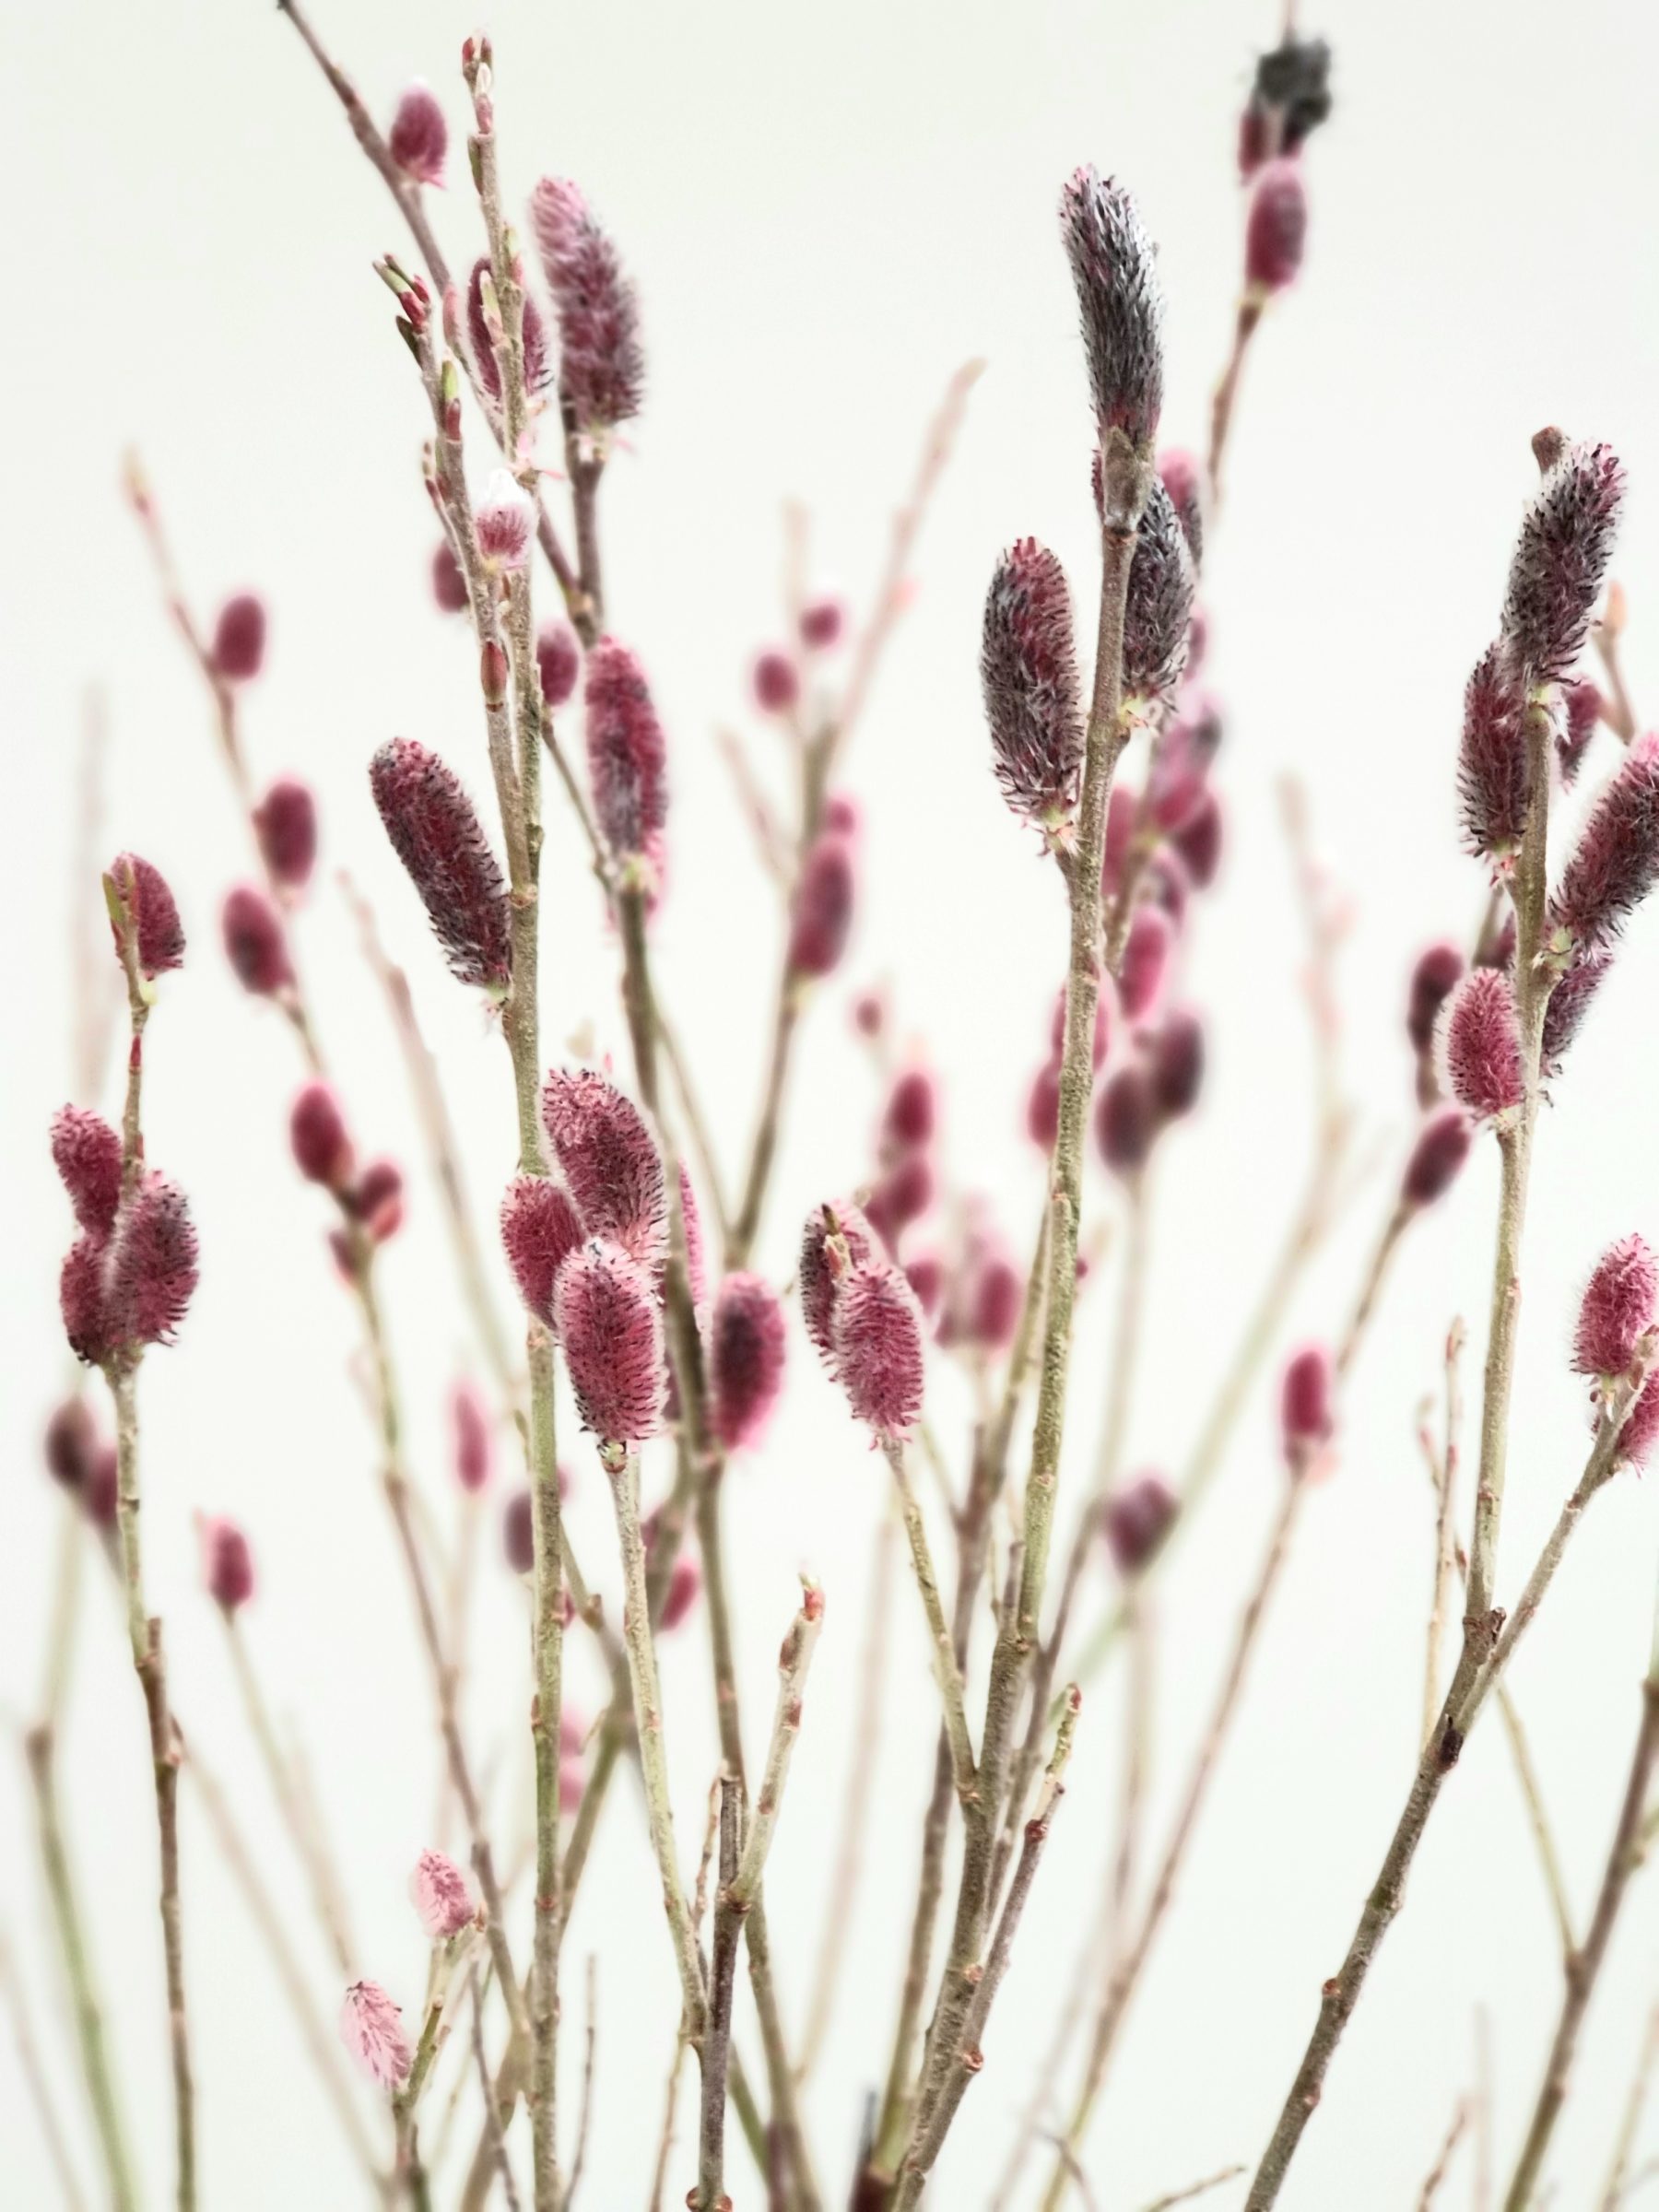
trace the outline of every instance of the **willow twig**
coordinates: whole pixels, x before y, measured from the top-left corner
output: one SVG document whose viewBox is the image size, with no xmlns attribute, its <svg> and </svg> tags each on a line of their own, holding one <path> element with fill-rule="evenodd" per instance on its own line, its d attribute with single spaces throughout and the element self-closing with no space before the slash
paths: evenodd
<svg viewBox="0 0 1659 2212">
<path fill-rule="evenodd" d="M 0 1936 L 0 1988 L 10 2014 L 21 2076 L 27 2086 L 67 2212 L 85 2212 L 86 2201 L 68 2153 L 67 2143 L 34 2037 L 25 1992 L 8 1943 Z"/>
</svg>

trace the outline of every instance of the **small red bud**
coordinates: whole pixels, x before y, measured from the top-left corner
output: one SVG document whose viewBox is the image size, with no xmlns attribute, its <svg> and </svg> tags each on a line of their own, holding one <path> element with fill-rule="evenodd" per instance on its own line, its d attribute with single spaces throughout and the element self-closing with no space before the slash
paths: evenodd
<svg viewBox="0 0 1659 2212">
<path fill-rule="evenodd" d="M 753 689 L 757 702 L 765 712 L 783 715 L 794 707 L 800 697 L 800 678 L 794 664 L 786 653 L 772 649 L 762 652 L 756 659 L 752 672 Z"/>
<path fill-rule="evenodd" d="M 299 890 L 308 883 L 314 866 L 318 839 L 316 806 L 311 788 L 298 779 L 283 778 L 273 783 L 253 814 L 253 822 L 263 858 L 274 881 L 286 888 Z"/>
<path fill-rule="evenodd" d="M 233 971 L 245 989 L 257 995 L 273 995 L 293 984 L 294 977 L 281 919 L 268 898 L 254 887 L 245 885 L 234 888 L 225 900 L 221 920 L 224 947 Z"/>
<path fill-rule="evenodd" d="M 201 1525 L 204 1586 L 216 1604 L 228 1615 L 235 1613 L 252 1595 L 255 1585 L 250 1546 L 243 1531 L 228 1518 L 208 1518 Z"/>
<path fill-rule="evenodd" d="M 226 602 L 218 618 L 210 653 L 215 668 L 221 677 L 230 682 L 249 681 L 259 674 L 264 662 L 267 626 L 265 611 L 262 601 L 251 594 L 241 594 Z"/>
<path fill-rule="evenodd" d="M 326 1082 L 312 1081 L 297 1096 L 290 1113 L 290 1142 L 297 1165 L 304 1178 L 335 1191 L 343 1191 L 350 1182 L 354 1167 L 354 1150 L 337 1097 Z"/>
<path fill-rule="evenodd" d="M 543 626 L 536 640 L 535 651 L 542 697 L 548 707 L 556 710 L 563 706 L 573 694 L 581 669 L 580 653 L 574 631 L 564 621 L 551 620 Z"/>
<path fill-rule="evenodd" d="M 386 140 L 393 160 L 411 182 L 422 185 L 441 185 L 449 135 L 441 107 L 426 85 L 416 81 L 402 94 Z"/>
<path fill-rule="evenodd" d="M 468 595 L 465 579 L 452 546 L 446 537 L 440 542 L 433 553 L 431 566 L 431 582 L 434 598 L 441 611 L 447 613 L 465 612 L 468 605 Z"/>
</svg>

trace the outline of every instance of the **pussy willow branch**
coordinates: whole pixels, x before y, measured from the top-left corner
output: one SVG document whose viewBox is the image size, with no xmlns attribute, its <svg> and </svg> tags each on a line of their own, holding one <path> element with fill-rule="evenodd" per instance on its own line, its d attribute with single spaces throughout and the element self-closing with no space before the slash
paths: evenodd
<svg viewBox="0 0 1659 2212">
<path fill-rule="evenodd" d="M 1461 1357 L 1466 1335 L 1461 1320 L 1454 1320 L 1447 1334 L 1444 1356 L 1444 1447 L 1437 1457 L 1426 1429 L 1424 1441 L 1435 1493 L 1434 1559 L 1426 1656 L 1422 1741 L 1428 1742 L 1438 1708 L 1441 1668 L 1441 1657 L 1447 1590 L 1453 1572 L 1456 1548 L 1453 1524 L 1461 1444 L 1462 1422 Z"/>
<path fill-rule="evenodd" d="M 1470 2115 L 1467 2099 L 1460 2099 L 1454 2110 L 1452 2121 L 1437 2153 L 1434 2164 L 1425 2180 L 1418 2203 L 1418 2212 L 1429 2212 L 1447 2176 L 1453 2157 L 1465 2129 Z"/>
<path fill-rule="evenodd" d="M 472 2002 L 469 2027 L 472 2052 L 485 2112 L 485 2124 L 498 2176 L 501 2183 L 508 2212 L 521 2212 L 520 2202 L 505 2142 L 500 2113 L 489 2071 L 483 2036 L 483 1997 L 478 1971 L 476 1962 L 470 1979 Z"/>
<path fill-rule="evenodd" d="M 577 2136 L 569 2180 L 564 2189 L 561 2212 L 568 2212 L 575 2198 L 584 2170 L 592 2118 L 597 2030 L 596 1959 L 592 1953 L 586 1961 L 584 2058 Z"/>
<path fill-rule="evenodd" d="M 1597 2203 L 1597 2212 L 1618 2212 L 1623 2199 L 1630 2158 L 1649 2092 L 1655 2061 L 1659 2059 L 1659 2006 L 1655 2006 L 1650 2016 L 1629 2090 L 1607 2175 Z"/>
<path fill-rule="evenodd" d="M 906 1470 L 904 1447 L 892 1441 L 884 1447 L 894 1478 L 901 1516 L 927 1623 L 935 1673 L 939 1686 L 955 1788 L 959 1800 L 966 1806 L 975 1795 L 980 1785 L 964 1704 L 964 1686 L 954 1646 L 952 1629 L 947 1622 L 923 1515 Z"/>
<path fill-rule="evenodd" d="M 1616 1462 L 1618 1420 L 1605 1413 L 1589 1458 L 1538 1559 L 1513 1615 L 1500 1634 L 1491 1617 L 1470 1614 L 1462 1653 L 1430 1743 L 1425 1747 L 1379 1874 L 1366 1900 L 1342 1967 L 1324 1985 L 1315 2028 L 1247 2198 L 1246 2212 L 1265 2212 L 1276 2201 L 1308 2121 L 1317 2105 L 1326 2072 L 1387 1926 L 1400 1909 L 1406 1875 L 1447 1775 L 1453 1769 L 1488 1690 L 1497 1682 L 1539 1605 L 1585 1505 L 1612 1475 Z"/>
<path fill-rule="evenodd" d="M 25 2083 L 56 2176 L 65 2212 L 86 2212 L 86 2201 L 68 2152 L 67 2142 L 34 2037 L 26 1994 L 12 1950 L 4 1936 L 0 1935 L 0 1990 L 11 2018 L 20 2075 Z"/>
<path fill-rule="evenodd" d="M 1620 1809 L 1596 1901 L 1583 1947 L 1570 1951 L 1565 1962 L 1564 1991 L 1556 2030 L 1522 2151 L 1504 2202 L 1504 2212 L 1525 2212 L 1533 2197 L 1559 2115 L 1567 2097 L 1579 2036 L 1638 1857 L 1637 1846 L 1659 1749 L 1659 1653 L 1642 1685 L 1641 1717 Z"/>
<path fill-rule="evenodd" d="M 1210 436 L 1206 469 L 1211 507 L 1219 510 L 1221 497 L 1221 471 L 1240 382 L 1249 346 L 1262 317 L 1265 301 L 1257 294 L 1247 291 L 1239 302 L 1234 318 L 1233 335 L 1229 358 L 1212 401 Z"/>
<path fill-rule="evenodd" d="M 106 2041 L 102 2011 L 59 1816 L 53 1733 L 43 1724 L 25 1736 L 25 1750 L 35 1800 L 40 1848 L 74 2014 L 78 2052 L 99 2142 L 112 2212 L 135 2212 L 136 2204 L 131 2159 Z"/>
<path fill-rule="evenodd" d="M 254 1737 L 280 1817 L 306 1876 L 318 1920 L 346 1982 L 355 1978 L 355 1951 L 342 1913 L 343 1893 L 336 1869 L 328 1863 L 315 1830 L 304 1820 L 294 1790 L 291 1769 L 278 1743 L 245 1641 L 245 1635 L 233 1610 L 221 1609 L 232 1665 L 251 1730 Z"/>
<path fill-rule="evenodd" d="M 724 2151 L 731 2016 L 743 1917 L 732 1891 L 738 1871 L 742 1811 L 736 1777 L 724 1772 L 720 1779 L 719 1844 L 720 1897 L 717 1904 L 709 1984 L 709 2024 L 701 2082 L 698 2184 L 688 2200 L 694 2212 L 726 2212 L 732 2202 L 724 2191 Z"/>
</svg>

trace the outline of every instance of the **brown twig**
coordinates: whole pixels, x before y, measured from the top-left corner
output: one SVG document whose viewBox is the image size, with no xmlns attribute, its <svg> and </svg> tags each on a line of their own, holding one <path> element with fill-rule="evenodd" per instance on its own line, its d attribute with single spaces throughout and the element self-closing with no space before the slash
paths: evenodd
<svg viewBox="0 0 1659 2212">
<path fill-rule="evenodd" d="M 1469 2115 L 1468 2100 L 1460 2100 L 1431 2169 L 1426 2179 L 1418 2199 L 1418 2212 L 1430 2212 L 1434 2199 L 1444 2183 L 1453 2154 L 1465 2128 Z"/>
<path fill-rule="evenodd" d="M 522 2212 L 483 2039 L 483 1994 L 476 1961 L 471 1979 L 472 2006 L 470 2027 L 471 2044 L 485 2111 L 485 2131 L 489 2142 L 495 2171 L 500 2180 L 508 2212 Z"/>
<path fill-rule="evenodd" d="M 720 1881 L 709 1983 L 708 2033 L 702 2065 L 698 2183 L 690 2200 L 695 2212 L 724 2212 L 731 2201 L 724 2192 L 724 2148 L 732 2003 L 742 1930 L 742 1912 L 733 1893 L 742 1845 L 740 1796 L 735 1776 L 724 1772 L 720 1781 L 719 1847 Z"/>
<path fill-rule="evenodd" d="M 1633 2147 L 1650 2089 L 1655 2061 L 1659 2059 L 1659 2004 L 1653 2008 L 1633 2072 L 1606 2178 L 1598 2203 L 1598 2212 L 1618 2212 L 1627 2192 L 1627 2177 Z"/>
<path fill-rule="evenodd" d="M 585 2025 L 582 2080 L 576 2146 L 572 2157 L 570 2176 L 563 2192 L 560 2212 L 569 2212 L 583 2173 L 591 2125 L 595 2063 L 597 2022 L 596 1959 L 590 1953 L 585 1969 Z"/>
<path fill-rule="evenodd" d="M 20 2072 L 35 2112 L 67 2212 L 85 2212 L 86 2200 L 69 2156 L 66 2139 L 33 2034 L 25 1990 L 8 1943 L 0 1935 L 0 1989 L 11 2018 Z"/>
</svg>

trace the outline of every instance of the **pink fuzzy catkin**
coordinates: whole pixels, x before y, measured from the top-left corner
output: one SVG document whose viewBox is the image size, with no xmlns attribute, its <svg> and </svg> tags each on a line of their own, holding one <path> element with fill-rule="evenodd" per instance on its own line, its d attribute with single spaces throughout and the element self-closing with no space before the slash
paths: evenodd
<svg viewBox="0 0 1659 2212">
<path fill-rule="evenodd" d="M 1437 1019 L 1447 997 L 1463 976 L 1465 963 L 1461 950 L 1448 941 L 1428 946 L 1414 965 L 1407 995 L 1406 1033 L 1414 1050 L 1420 1054 L 1432 1045 Z"/>
<path fill-rule="evenodd" d="M 782 1304 L 770 1284 L 753 1272 L 727 1275 L 718 1287 L 709 1324 L 707 1353 L 711 1427 L 727 1451 L 755 1447 L 761 1441 L 781 1393 L 785 1359 L 785 1327 Z"/>
<path fill-rule="evenodd" d="M 336 1094 L 327 1083 L 318 1080 L 308 1083 L 296 1097 L 290 1112 L 289 1128 L 291 1150 L 300 1172 L 308 1180 L 337 1192 L 347 1188 L 354 1170 L 354 1148 Z"/>
<path fill-rule="evenodd" d="M 851 1264 L 854 1268 L 875 1259 L 879 1248 L 876 1231 L 860 1208 L 848 1200 L 815 1208 L 805 1223 L 797 1269 L 797 1279 L 804 1318 L 809 1338 L 826 1363 L 834 1367 L 833 1318 L 838 1279 L 828 1250 L 832 1236 L 843 1241 Z"/>
<path fill-rule="evenodd" d="M 219 676 L 231 683 L 250 680 L 259 674 L 264 663 L 267 629 L 266 614 L 263 602 L 253 594 L 240 594 L 224 603 L 217 618 L 211 650 L 212 664 Z"/>
<path fill-rule="evenodd" d="M 834 971 L 843 957 L 853 922 L 856 884 L 853 848 L 851 839 L 837 830 L 825 830 L 814 840 L 802 865 L 792 906 L 788 959 L 791 971 L 797 976 L 820 979 Z"/>
<path fill-rule="evenodd" d="M 205 1519 L 201 1530 L 204 1585 L 214 1602 L 228 1615 L 232 1615 L 253 1595 L 254 1575 L 250 1545 L 244 1532 L 235 1523 L 222 1516 Z"/>
<path fill-rule="evenodd" d="M 492 1469 L 493 1451 L 488 1414 L 478 1392 L 469 1382 L 461 1381 L 451 1389 L 449 1403 L 453 1450 L 452 1462 L 459 1487 L 469 1495 L 475 1495 L 488 1486 Z"/>
<path fill-rule="evenodd" d="M 1062 564 L 1054 554 L 1030 537 L 1019 540 L 999 560 L 989 587 L 982 618 L 981 661 L 982 690 L 999 786 L 1009 807 L 1028 820 L 1052 825 L 1065 819 L 1076 807 L 1084 735 L 1069 588 Z"/>
<path fill-rule="evenodd" d="M 555 1069 L 546 1077 L 541 1099 L 542 1124 L 586 1233 L 615 1241 L 643 1265 L 653 1266 L 662 1260 L 666 1246 L 667 1209 L 663 1165 L 654 1139 L 638 1108 L 605 1076 L 594 1069 Z"/>
<path fill-rule="evenodd" d="M 425 1934 L 433 1943 L 449 1940 L 461 1934 L 476 1919 L 477 1908 L 466 1873 L 451 1858 L 434 1848 L 421 1850 L 409 1881 L 410 1897 Z"/>
<path fill-rule="evenodd" d="M 484 284 L 491 270 L 488 254 L 476 261 L 467 285 L 466 306 L 468 337 L 478 377 L 492 399 L 500 400 L 501 376 L 493 335 L 484 304 Z M 546 321 L 533 293 L 524 292 L 522 332 L 525 389 L 534 395 L 546 388 L 550 373 L 549 347 Z"/>
<path fill-rule="evenodd" d="M 95 1112 L 66 1105 L 53 1118 L 51 1146 L 53 1162 L 69 1196 L 78 1224 L 85 1231 L 102 1237 L 113 1225 L 120 1196 L 123 1164 L 122 1140 L 118 1133 Z"/>
<path fill-rule="evenodd" d="M 1308 218 L 1307 195 L 1300 161 L 1283 158 L 1267 163 L 1259 171 L 1252 194 L 1246 226 L 1246 288 L 1262 295 L 1286 288 L 1299 273 L 1303 256 Z"/>
<path fill-rule="evenodd" d="M 308 884 L 315 864 L 318 838 L 316 805 L 309 786 L 295 778 L 281 778 L 272 784 L 253 812 L 253 818 L 261 852 L 273 880 L 288 890 L 299 890 Z"/>
<path fill-rule="evenodd" d="M 1471 1115 L 1489 1120 L 1519 1105 L 1524 1084 L 1514 993 L 1506 972 L 1477 968 L 1463 978 L 1449 996 L 1437 1024 L 1437 1052 L 1445 1088 Z"/>
<path fill-rule="evenodd" d="M 1608 445 L 1559 441 L 1524 521 L 1512 562 L 1501 621 L 1532 685 L 1567 677 L 1586 641 L 1591 615 L 1610 559 L 1619 524 L 1626 485 L 1624 467 Z"/>
<path fill-rule="evenodd" d="M 1653 1325 L 1659 1299 L 1659 1260 L 1640 1235 L 1631 1235 L 1609 1246 L 1593 1271 L 1583 1293 L 1575 1332 L 1571 1363 L 1575 1371 L 1587 1376 L 1618 1377 L 1630 1371 L 1642 1336 Z"/>
<path fill-rule="evenodd" d="M 123 853 L 112 863 L 109 872 L 135 934 L 135 958 L 140 971 L 151 980 L 182 965 L 186 946 L 174 896 L 159 870 L 149 862 L 131 853 Z"/>
<path fill-rule="evenodd" d="M 235 887 L 225 900 L 221 915 L 222 935 L 227 957 L 239 982 L 254 995 L 274 995 L 292 986 L 294 975 L 281 918 L 266 895 L 252 885 Z"/>
<path fill-rule="evenodd" d="M 1633 744 L 1589 816 L 1551 903 L 1550 919 L 1570 939 L 1580 957 L 1606 948 L 1617 936 L 1630 912 L 1646 898 L 1659 879 L 1659 735 L 1649 734 Z"/>
<path fill-rule="evenodd" d="M 855 1267 L 836 1288 L 832 1317 L 832 1340 L 837 1371 L 855 1417 L 885 1441 L 902 1440 L 921 1415 L 924 1382 L 923 1319 L 914 1293 L 899 1269 L 878 1263 Z"/>
<path fill-rule="evenodd" d="M 119 1210 L 112 1238 L 104 1287 L 106 1324 L 114 1341 L 157 1344 L 170 1341 L 182 1323 L 198 1278 L 197 1239 L 183 1192 L 162 1173 L 147 1172 Z"/>
<path fill-rule="evenodd" d="M 1472 671 L 1465 691 L 1458 776 L 1463 827 L 1470 851 L 1490 859 L 1503 858 L 1518 846 L 1524 830 L 1530 802 L 1530 774 L 1524 724 L 1524 700 L 1521 674 L 1511 642 L 1503 639 L 1488 648 Z"/>
<path fill-rule="evenodd" d="M 576 635 L 568 623 L 556 619 L 544 623 L 536 638 L 535 653 L 540 687 L 545 703 L 554 711 L 563 706 L 573 694 L 581 673 L 581 656 Z"/>
<path fill-rule="evenodd" d="M 900 1075 L 889 1092 L 883 1115 L 882 1136 L 884 1145 L 904 1149 L 924 1145 L 934 1136 L 937 1119 L 936 1088 L 932 1076 L 924 1068 L 910 1068 Z"/>
<path fill-rule="evenodd" d="M 1107 1500 L 1101 1518 L 1106 1541 L 1119 1573 L 1127 1580 L 1142 1571 L 1156 1555 L 1175 1518 L 1179 1504 L 1161 1477 L 1149 1473 L 1132 1481 Z"/>
<path fill-rule="evenodd" d="M 1287 1364 L 1281 1382 L 1280 1406 L 1281 1440 L 1286 1457 L 1294 1470 L 1300 1470 L 1331 1436 L 1335 1427 L 1334 1403 L 1335 1373 L 1329 1355 L 1322 1346 L 1310 1346 L 1296 1353 Z"/>
<path fill-rule="evenodd" d="M 666 824 L 665 742 L 641 665 L 629 649 L 609 636 L 599 639 L 587 656 L 584 694 L 586 750 L 595 814 L 608 847 L 619 858 L 646 855 Z"/>
<path fill-rule="evenodd" d="M 380 1984 L 362 1980 L 347 1989 L 339 2021 L 342 2041 L 363 2072 L 372 2080 L 385 2088 L 395 2088 L 408 2077 L 414 2057 L 402 2024 L 401 2011 Z"/>
<path fill-rule="evenodd" d="M 1103 441 L 1111 429 L 1121 429 L 1133 447 L 1149 455 L 1160 415 L 1163 392 L 1162 325 L 1164 308 L 1155 251 L 1132 195 L 1112 179 L 1102 180 L 1091 166 L 1076 170 L 1064 189 L 1061 208 L 1062 234 L 1077 288 L 1084 345 L 1098 429 Z"/>
<path fill-rule="evenodd" d="M 526 1308 L 550 1328 L 555 1324 L 554 1291 L 560 1268 L 583 1240 L 582 1223 L 568 1190 L 548 1177 L 520 1175 L 508 1186 L 500 1210 L 502 1242 L 515 1284 Z"/>
<path fill-rule="evenodd" d="M 402 93 L 386 141 L 393 160 L 411 182 L 421 185 L 441 185 L 448 141 L 447 124 L 440 103 L 426 85 L 417 80 Z"/>
<path fill-rule="evenodd" d="M 1467 1158 L 1474 1138 L 1469 1118 L 1461 1106 L 1450 1105 L 1432 1114 L 1422 1125 L 1409 1156 L 1402 1182 L 1401 1202 L 1412 1210 L 1435 1203 L 1454 1182 Z"/>
<path fill-rule="evenodd" d="M 471 800 L 442 759 L 414 741 L 398 738 L 380 747 L 370 765 L 371 793 L 392 844 L 419 896 L 452 972 L 462 982 L 495 992 L 504 991 L 511 978 L 512 955 L 510 917 L 506 886 Z"/>
<path fill-rule="evenodd" d="M 637 415 L 643 397 L 644 367 L 636 296 L 613 244 L 596 220 L 581 188 L 568 179 L 543 178 L 535 186 L 530 204 L 530 222 L 555 310 L 559 337 L 559 396 L 582 431 L 600 434 Z"/>
<path fill-rule="evenodd" d="M 645 1270 L 621 1246 L 594 1239 L 563 1264 L 555 1289 L 555 1317 L 583 1426 L 604 1443 L 635 1446 L 655 1433 L 661 1422 L 665 1375 L 662 1318 L 654 1289 Z"/>
</svg>

